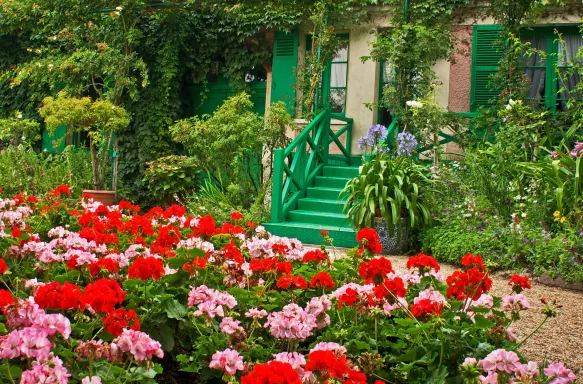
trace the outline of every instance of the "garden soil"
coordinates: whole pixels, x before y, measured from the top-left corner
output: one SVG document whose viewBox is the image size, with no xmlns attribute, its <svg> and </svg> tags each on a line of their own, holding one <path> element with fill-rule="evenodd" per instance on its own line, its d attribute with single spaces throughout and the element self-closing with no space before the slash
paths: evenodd
<svg viewBox="0 0 583 384">
<path fill-rule="evenodd" d="M 520 342 L 541 324 L 545 317 L 541 312 L 544 306 L 541 302 L 540 298 L 557 299 L 559 304 L 563 306 L 559 311 L 558 317 L 549 319 L 539 330 L 536 334 L 524 343 L 520 350 L 526 358 L 543 363 L 562 362 L 571 369 L 579 376 L 583 371 L 583 292 L 548 286 L 533 282 L 532 289 L 523 292 L 532 308 L 521 313 L 521 319 L 511 326 L 517 328 L 515 332 Z M 493 286 L 491 293 L 497 296 L 503 296 L 511 293 L 508 282 L 512 273 L 508 272 L 496 272 L 491 275 Z M 391 261 L 395 269 L 405 271 L 408 257 L 400 256 L 387 256 Z M 442 275 L 449 276 L 459 267 L 440 262 Z M 334 256 L 339 257 L 345 256 L 345 251 L 337 249 Z M 535 278 L 531 276 L 531 282 Z"/>
</svg>

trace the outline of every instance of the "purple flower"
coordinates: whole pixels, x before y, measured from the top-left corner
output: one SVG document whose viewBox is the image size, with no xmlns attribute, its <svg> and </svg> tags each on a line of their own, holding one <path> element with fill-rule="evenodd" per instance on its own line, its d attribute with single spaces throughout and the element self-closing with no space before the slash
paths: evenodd
<svg viewBox="0 0 583 384">
<path fill-rule="evenodd" d="M 398 145 L 397 152 L 399 156 L 404 156 L 402 155 L 410 156 L 416 148 L 418 143 L 414 135 L 408 132 L 404 131 L 399 133 L 397 137 Z"/>
<path fill-rule="evenodd" d="M 366 135 L 361 137 L 358 141 L 358 146 L 361 150 L 365 150 L 367 147 L 371 147 L 376 146 L 375 150 L 376 152 L 385 151 L 389 151 L 383 147 L 376 144 L 382 144 L 386 139 L 388 134 L 388 130 L 385 126 L 377 124 L 370 127 Z"/>
</svg>

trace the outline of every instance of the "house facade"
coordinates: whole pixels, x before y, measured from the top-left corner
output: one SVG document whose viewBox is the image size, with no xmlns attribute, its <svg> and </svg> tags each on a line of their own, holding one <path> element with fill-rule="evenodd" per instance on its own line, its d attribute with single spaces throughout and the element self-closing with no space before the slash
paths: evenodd
<svg viewBox="0 0 583 384">
<path fill-rule="evenodd" d="M 378 124 L 389 125 L 392 119 L 390 111 L 371 106 L 377 104 L 382 96 L 383 88 L 391 79 L 391 65 L 370 60 L 363 61 L 362 57 L 369 56 L 375 32 L 390 28 L 390 9 L 383 7 L 371 8 L 369 23 L 357 25 L 334 26 L 342 44 L 329 66 L 331 73 L 329 77 L 329 98 L 332 111 L 353 119 L 352 154 L 360 154 L 356 139 L 365 134 L 370 125 Z M 494 19 L 472 17 L 457 23 L 451 31 L 455 46 L 451 60 L 441 60 L 434 65 L 438 86 L 435 92 L 435 100 L 446 110 L 454 112 L 475 112 L 487 105 L 498 95 L 489 85 L 490 75 L 497 71 L 502 54 L 493 44 L 498 38 L 501 28 Z M 574 14 L 558 7 L 549 11 L 533 28 L 525 32 L 521 39 L 548 55 L 546 60 L 535 54 L 523 62 L 524 71 L 531 83 L 530 98 L 538 99 L 550 110 L 559 110 L 565 107 L 569 92 L 559 92 L 562 87 L 573 88 L 579 79 L 574 77 L 569 79 L 563 85 L 556 71 L 557 66 L 562 71 L 567 69 L 566 62 L 571 61 L 583 43 L 579 27 L 583 14 Z M 306 123 L 302 115 L 302 94 L 296 78 L 298 68 L 302 66 L 310 46 L 311 25 L 303 24 L 293 32 L 275 32 L 273 69 L 271 91 L 266 102 L 285 101 L 301 129 Z M 346 123 L 332 120 L 332 125 L 340 127 Z M 558 41 L 555 30 L 562 34 L 562 41 Z"/>
</svg>

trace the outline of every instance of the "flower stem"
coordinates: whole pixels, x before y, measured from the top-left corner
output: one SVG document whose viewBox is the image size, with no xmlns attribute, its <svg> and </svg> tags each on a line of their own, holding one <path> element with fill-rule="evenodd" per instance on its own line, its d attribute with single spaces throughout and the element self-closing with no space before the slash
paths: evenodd
<svg viewBox="0 0 583 384">
<path fill-rule="evenodd" d="M 545 318 L 537 328 L 532 332 L 522 341 L 517 345 L 516 344 L 515 349 L 517 349 L 521 346 L 528 340 L 536 333 L 540 330 L 540 329 L 546 322 L 549 318 L 549 316 L 546 316 Z"/>
</svg>

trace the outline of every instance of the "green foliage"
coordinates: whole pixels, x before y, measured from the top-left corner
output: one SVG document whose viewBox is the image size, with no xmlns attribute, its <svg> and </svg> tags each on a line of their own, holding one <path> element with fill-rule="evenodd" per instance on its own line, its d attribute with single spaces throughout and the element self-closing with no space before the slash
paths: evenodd
<svg viewBox="0 0 583 384">
<path fill-rule="evenodd" d="M 36 141 L 40 139 L 40 124 L 34 120 L 24 119 L 22 113 L 17 111 L 14 116 L 14 117 L 6 119 L 0 119 L 0 142 L 5 145 L 9 144 L 16 145 L 27 140 L 34 143 Z"/>
<path fill-rule="evenodd" d="M 0 153 L 0 186 L 5 196 L 11 197 L 21 192 L 25 192 L 31 195 L 43 194 L 63 184 L 70 186 L 73 196 L 79 197 L 84 189 L 90 189 L 92 185 L 91 178 L 91 162 L 89 153 L 82 151 L 77 151 L 70 145 L 60 154 L 37 153 L 29 147 L 22 146 L 9 146 Z"/>
<path fill-rule="evenodd" d="M 186 195 L 195 191 L 199 183 L 199 177 L 197 173 L 198 168 L 193 159 L 185 156 L 170 155 L 151 162 L 146 163 L 148 167 L 145 173 L 144 181 L 148 183 L 148 187 L 154 198 L 159 201 L 163 201 L 169 204 L 181 199 Z"/>
<path fill-rule="evenodd" d="M 575 148 L 571 153 L 567 147 L 554 150 L 555 158 L 548 156 L 535 162 L 523 163 L 519 164 L 530 177 L 535 178 L 540 178 L 554 193 L 557 209 L 564 214 L 571 212 L 583 198 L 583 154 L 579 153 Z"/>
<path fill-rule="evenodd" d="M 242 93 L 229 99 L 210 116 L 196 117 L 179 121 L 170 129 L 173 139 L 182 144 L 194 158 L 201 170 L 209 174 L 210 178 L 222 191 L 228 195 L 233 205 L 250 206 L 262 183 L 262 165 L 263 143 L 270 143 L 272 147 L 281 143 L 285 127 L 273 119 L 271 124 L 265 125 L 261 118 L 251 110 L 252 105 L 249 95 Z M 289 120 L 283 119 L 284 123 Z"/>
<path fill-rule="evenodd" d="M 58 126 L 66 125 L 70 132 L 86 132 L 90 140 L 93 182 L 96 189 L 104 189 L 107 175 L 107 168 L 111 158 L 110 151 L 112 147 L 114 134 L 118 130 L 124 128 L 130 123 L 130 115 L 121 107 L 116 106 L 109 101 L 100 99 L 93 101 L 88 97 L 80 98 L 70 97 L 64 92 L 60 92 L 56 98 L 48 97 L 43 100 L 44 105 L 40 110 L 40 114 L 44 119 L 47 127 L 52 133 Z"/>
<path fill-rule="evenodd" d="M 394 225 L 399 225 L 402 219 L 406 220 L 411 227 L 427 225 L 430 221 L 429 211 L 424 201 L 424 194 L 428 192 L 433 182 L 427 175 L 427 168 L 406 157 L 399 157 L 395 159 L 388 159 L 378 156 L 363 165 L 360 175 L 354 178 L 348 183 L 343 192 L 348 198 L 343 208 L 356 228 L 373 227 L 374 218 L 379 217 L 385 220 L 389 228 L 389 234 L 393 231 Z"/>
<path fill-rule="evenodd" d="M 393 13 L 390 30 L 378 32 L 372 44 L 371 56 L 363 58 L 390 64 L 392 81 L 385 88 L 383 92 L 383 98 L 380 104 L 400 117 L 400 126 L 407 126 L 411 117 L 411 113 L 405 102 L 424 98 L 432 92 L 436 76 L 433 70 L 434 64 L 439 60 L 448 58 L 452 48 L 451 32 L 452 17 L 457 10 L 469 3 L 469 0 L 442 1 L 434 0 L 408 1 L 409 8 L 404 9 L 404 2 L 400 0 L 391 0 L 387 2 L 398 10 Z"/>
</svg>

